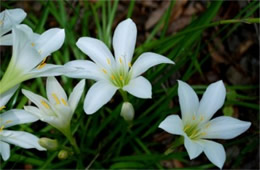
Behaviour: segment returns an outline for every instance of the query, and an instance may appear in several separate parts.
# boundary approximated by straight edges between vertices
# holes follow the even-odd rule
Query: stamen
[[[111,79],[114,80],[115,80],[115,76],[113,75],[111,75]]]
[[[107,71],[104,69],[101,70],[106,74],[107,74]]]
[[[4,128],[4,126],[3,124],[0,128],[0,132],[2,132]]]
[[[190,129],[190,125],[187,125],[184,129],[185,132],[189,127]]]
[[[56,102],[56,104],[60,104],[60,102],[56,94],[54,93],[52,93],[52,95],[54,99]]]
[[[31,44],[34,48],[35,44],[35,43],[31,43]]]
[[[5,106],[1,106],[0,109],[0,111],[4,109],[5,108],[7,107]]]
[[[68,105],[66,101],[64,100],[66,99],[61,98],[62,103],[66,106]]]
[[[128,65],[131,69],[132,66],[131,61],[130,63],[129,61]]]
[[[209,123],[204,127],[207,128],[210,126],[210,123]]]
[[[107,63],[110,65],[111,64],[110,59],[107,58]]]
[[[119,59],[121,65],[123,62],[121,56]]]
[[[45,57],[42,62],[41,62],[37,68],[38,69],[39,69],[43,68],[46,64],[45,61],[46,63],[47,57]]]
[[[200,121],[203,121],[204,119],[204,117],[202,115],[200,118]]]
[[[122,81],[123,80],[123,76],[121,74],[120,76],[120,80]]]
[[[41,100],[41,103],[45,108],[50,109],[50,106],[43,100]]]
[[[192,116],[192,120],[195,120],[197,118],[194,116]]]

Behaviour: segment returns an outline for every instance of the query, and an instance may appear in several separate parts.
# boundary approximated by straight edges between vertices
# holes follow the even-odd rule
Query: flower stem
[[[119,91],[124,101],[124,102],[128,102],[128,100],[127,93],[121,89],[119,89]]]
[[[76,142],[76,141],[72,135],[70,128],[69,127],[67,131],[66,129],[66,132],[64,134],[67,138],[72,146],[73,146],[74,150],[76,153],[77,154],[81,153],[80,152],[80,150]]]

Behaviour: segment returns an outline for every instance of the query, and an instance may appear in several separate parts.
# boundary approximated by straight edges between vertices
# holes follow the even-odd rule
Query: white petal
[[[73,113],[74,113],[75,110],[81,97],[84,90],[85,84],[85,80],[81,80],[75,87],[69,97],[69,101],[68,101]]]
[[[0,115],[0,124],[3,124],[5,128],[20,124],[29,123],[37,121],[38,119],[37,117],[23,110],[17,109],[13,109],[1,114]]]
[[[13,62],[14,63],[16,68],[19,69],[24,72],[27,72],[33,68],[37,65],[42,61],[42,59],[40,55],[36,50],[31,44],[30,41],[31,43],[30,37],[28,37],[27,32],[31,29],[27,26],[23,25],[19,25],[15,27],[14,27],[12,32],[13,38],[13,54],[11,62]]]
[[[211,141],[205,140],[204,140],[200,143],[202,143],[204,148],[203,150],[209,160],[215,165],[221,169],[223,166],[226,159],[226,154],[224,148],[221,144]]]
[[[182,135],[184,134],[183,129],[183,125],[182,121],[178,115],[171,115],[167,117],[160,123],[159,128],[160,128],[164,130],[169,133],[178,135]]]
[[[182,81],[178,80],[178,93],[180,106],[181,110],[182,118],[183,122],[187,123],[188,121],[192,120],[192,117],[195,116],[199,106],[199,100],[197,95],[193,89],[186,83]]]
[[[2,24],[0,25],[1,27],[0,32],[0,36],[1,36],[6,33],[10,31],[14,25],[16,25],[22,22],[26,16],[26,14],[23,9],[21,9],[17,8],[17,9],[4,10],[4,11],[0,13],[0,20]]]
[[[223,106],[226,94],[226,90],[224,84],[222,80],[221,80],[214,83],[210,84],[204,93],[199,105],[198,114],[202,116],[203,116],[204,120],[205,121],[209,120],[216,112],[218,110]]]
[[[79,39],[76,44],[78,48],[86,54],[97,64],[101,67],[107,68],[107,69],[114,65],[114,59],[110,51],[106,45],[101,41],[100,40],[88,37],[83,37]]]
[[[29,91],[24,89],[22,89],[22,93],[31,101],[36,105],[37,105],[37,107],[45,113],[49,115],[53,115],[52,111],[51,106],[47,100],[41,96],[40,96]]]
[[[84,103],[84,110],[86,113],[87,114],[92,114],[94,113],[104,105],[111,100],[117,89],[118,88],[112,85],[107,82],[102,81],[98,81],[90,88],[86,96]]]
[[[130,64],[131,62],[135,48],[137,33],[137,29],[135,24],[131,19],[127,19],[119,23],[115,30],[113,38],[113,44],[116,60],[118,62],[120,61],[120,57],[124,58],[126,63],[125,64],[127,67],[129,62]]]
[[[23,148],[28,149],[34,148],[41,151],[46,150],[45,148],[41,147],[38,143],[39,138],[34,135],[31,134],[26,132],[20,131],[18,131],[4,130],[2,134],[3,134],[3,136],[2,140],[8,143],[16,145]]]
[[[50,102],[55,105],[56,104],[60,104],[62,99],[64,99],[67,103],[67,96],[64,90],[57,80],[56,79],[55,77],[48,77],[47,79],[46,88],[47,92],[47,96]]]
[[[188,153],[190,159],[194,159],[195,158],[201,154],[203,150],[203,148],[199,143],[199,142],[192,140],[189,139],[186,135],[185,133],[184,141],[184,145]]]
[[[9,90],[2,94],[0,94],[0,107],[1,107],[7,104],[10,99],[16,91],[18,88],[20,84],[17,85]]]
[[[35,116],[39,119],[41,119],[47,117],[49,116],[47,115],[41,111],[41,110],[34,106],[24,106],[24,110]]]
[[[33,78],[40,77],[57,76],[65,74],[71,71],[71,69],[62,65],[46,64],[44,67],[39,69],[40,68],[35,68],[31,71],[29,73],[30,77]]]
[[[0,141],[0,154],[1,154],[4,161],[7,161],[5,160],[9,159],[10,155],[10,145],[7,143]]]
[[[131,80],[128,85],[124,86],[123,89],[124,90],[133,95],[139,98],[152,98],[152,87],[149,81],[145,78],[141,76],[140,76],[136,78]]]
[[[14,44],[12,42],[13,37],[12,39],[12,34],[7,34],[7,35],[0,37],[0,45],[6,46]]]
[[[250,127],[251,123],[246,121],[242,121],[231,117],[226,116],[222,116],[214,119],[209,122],[209,126],[205,129],[206,135],[202,137],[204,138],[215,139],[231,139],[236,137],[244,132]]]
[[[71,61],[65,64],[64,66],[69,68],[71,71],[67,73],[66,72],[66,76],[73,78],[77,78],[92,79],[97,81],[100,80],[105,79],[105,76],[101,69],[94,63],[92,61],[84,60],[73,60],[75,61]]]
[[[133,65],[131,71],[132,69],[132,76],[135,77],[139,76],[140,75],[149,69],[149,68],[159,64],[166,63],[170,64],[174,64],[174,62],[167,58],[161,55],[155,53],[147,52],[145,53],[144,53],[140,56],[138,58]]]
[[[65,37],[65,33],[64,29],[54,28],[53,28],[46,31],[42,34],[39,37],[36,41],[35,44],[35,46],[40,53],[43,58],[48,56],[49,55],[53,52],[58,50],[62,45],[64,42]]]

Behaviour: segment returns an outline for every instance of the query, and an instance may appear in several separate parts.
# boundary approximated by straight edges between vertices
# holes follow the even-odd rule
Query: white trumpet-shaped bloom
[[[89,89],[84,102],[84,109],[87,114],[93,114],[111,99],[118,89],[125,91],[139,98],[151,98],[152,94],[152,87],[149,81],[140,75],[151,67],[163,63],[175,64],[174,62],[164,56],[149,52],[143,53],[132,66],[132,59],[134,52],[137,34],[137,29],[135,24],[130,18],[119,23],[119,24],[115,30],[113,38],[113,45],[115,57],[112,54],[106,45],[100,40],[88,37],[83,37],[78,40],[76,44],[80,49],[82,51],[90,57],[94,62],[86,60],[74,60],[64,65],[75,70],[65,74],[68,76],[74,78],[79,78],[92,79],[98,81]]]
[[[64,74],[66,71],[65,67],[58,65],[46,64],[46,57],[52,53],[60,48],[64,42],[65,34],[63,29],[55,28],[48,30],[40,35],[35,33],[26,25],[17,25],[12,29],[13,47],[12,57],[7,69],[0,83],[0,95],[2,95],[9,90],[24,81],[30,79],[38,77],[54,76]]]
[[[177,115],[171,115],[167,117],[164,121],[162,121],[159,127],[172,134],[180,135],[184,136],[184,145],[191,160],[200,155],[203,151],[210,161],[215,165],[220,168],[222,168],[226,158],[224,147],[220,144],[207,139],[232,139],[246,131],[250,127],[251,123],[226,116],[221,116],[210,120],[215,113],[219,109],[223,106],[226,94],[226,90],[224,85],[222,81],[219,81],[212,84],[207,88],[200,102],[199,101],[198,97],[192,88],[187,84],[181,81],[178,81],[179,85],[178,89],[178,93],[181,111],[182,119]]]
[[[39,138],[34,135],[31,134],[23,131],[18,131],[8,130],[4,129],[15,125],[33,122],[37,121],[38,119],[37,117],[23,110],[14,109],[8,111],[1,114],[0,115],[0,153],[3,159],[3,160],[7,160],[10,156],[10,145],[8,144],[13,144],[23,148],[28,149],[34,148],[41,151],[46,150],[46,149],[40,146],[38,142]]]
[[[27,14],[24,11],[24,10],[18,8],[16,9],[5,10],[0,13],[0,45],[12,45],[13,43],[12,38],[12,34],[6,34],[11,31],[14,26],[19,24],[23,21]]]
[[[22,92],[28,99],[34,103],[37,107],[33,106],[24,106],[24,109],[28,112],[34,115],[40,119],[40,120],[48,123],[54,127],[62,132],[65,136],[70,135],[70,124],[72,116],[77,106],[82,94],[84,90],[85,82],[85,80],[80,81],[75,87],[72,92],[68,98],[63,88],[62,87],[54,77],[48,77],[47,80],[47,88],[46,86],[47,96],[48,100],[43,97],[26,90],[23,89]]]

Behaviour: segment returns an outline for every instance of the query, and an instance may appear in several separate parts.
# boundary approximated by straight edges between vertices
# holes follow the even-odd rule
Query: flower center
[[[201,117],[199,122],[197,120],[196,122],[196,117],[194,116],[193,115],[192,119],[193,120],[185,125],[183,130],[186,134],[191,140],[195,140],[199,139],[207,134],[203,130],[204,128],[208,128],[210,125],[208,122],[205,126],[205,124],[201,125],[203,124],[200,125],[200,121],[204,120],[203,119],[203,117]]]
[[[128,84],[130,84],[129,83],[131,79],[131,71],[130,73],[129,68],[131,68],[131,63],[128,63],[128,67],[127,65],[126,67],[123,61],[124,61],[120,56],[119,61],[119,65],[114,68],[111,69],[110,72],[103,68],[103,69],[100,70],[107,76],[108,76],[109,81],[114,85],[120,88],[122,88]],[[112,64],[111,63],[110,59],[107,59],[107,60],[108,65]]]

